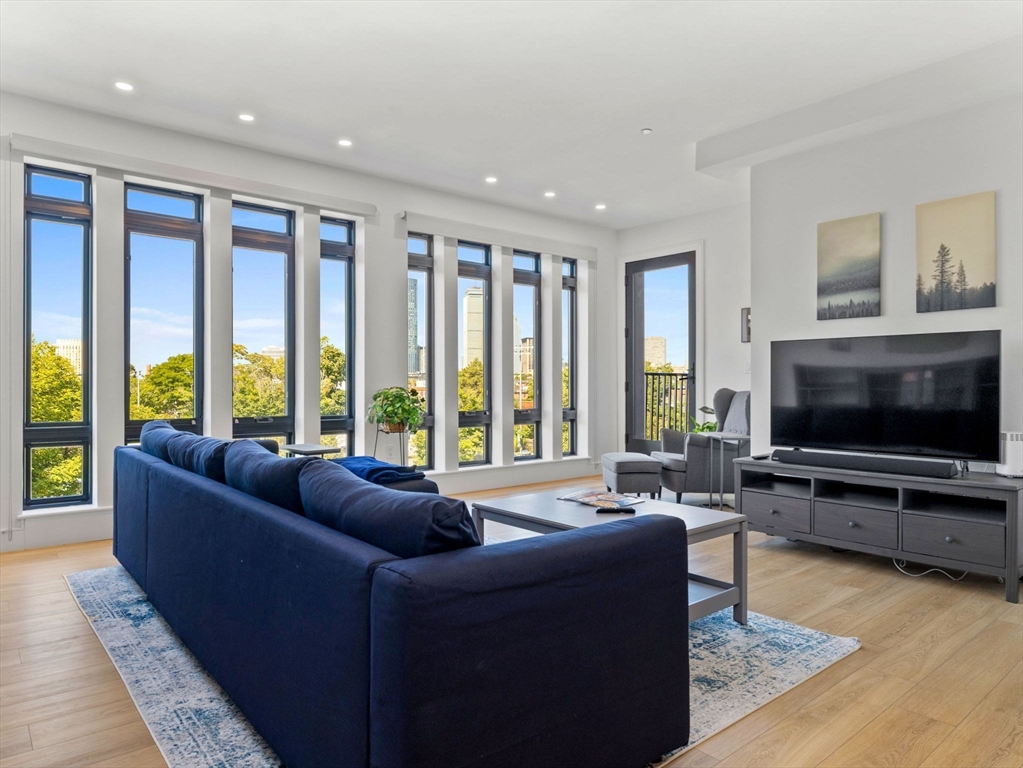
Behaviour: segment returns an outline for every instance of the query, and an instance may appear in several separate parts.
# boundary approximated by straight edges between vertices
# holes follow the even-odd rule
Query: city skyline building
[[[407,357],[409,373],[419,373],[423,371],[420,352],[421,348],[418,344],[418,280],[410,277],[407,281],[408,300],[407,307],[408,317],[407,340]]]
[[[280,359],[286,356],[286,350],[284,347],[277,345],[269,345],[262,348],[260,352],[263,355],[272,359]]]
[[[666,338],[658,336],[653,336],[644,338],[644,361],[656,367],[665,365],[667,361],[666,354]]]
[[[485,312],[484,299],[484,290],[482,286],[472,286],[466,290],[463,299],[463,323],[464,323],[462,344],[463,358],[460,366],[464,368],[475,360],[483,360],[484,356]]]
[[[67,360],[72,366],[78,376],[82,376],[82,344],[81,339],[57,339],[54,345],[57,355]]]

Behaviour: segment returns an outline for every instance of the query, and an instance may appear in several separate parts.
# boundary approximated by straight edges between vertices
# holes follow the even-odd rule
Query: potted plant
[[[406,461],[405,433],[414,434],[422,423],[425,411],[425,403],[421,395],[416,390],[395,386],[379,390],[374,393],[367,412],[367,421],[378,425],[378,430],[390,434],[398,433],[401,437],[402,462]]]
[[[702,423],[698,423],[690,416],[690,422],[692,423],[692,427],[691,431],[695,433],[710,432],[716,432],[718,428],[718,424],[717,421],[707,421]],[[703,413],[709,415],[714,415],[715,413],[714,409],[708,406],[702,406],[698,409]]]

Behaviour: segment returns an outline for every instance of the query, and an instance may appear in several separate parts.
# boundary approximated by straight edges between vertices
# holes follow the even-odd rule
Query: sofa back
[[[368,762],[370,630],[370,595],[373,572],[378,565],[398,559],[389,553],[222,484],[178,468],[135,449],[118,448],[115,460],[115,554],[148,594],[150,601],[287,765],[367,766]]]

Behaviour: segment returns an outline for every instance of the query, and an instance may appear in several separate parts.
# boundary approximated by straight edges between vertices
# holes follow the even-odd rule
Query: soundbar
[[[776,449],[771,456],[773,461],[799,465],[882,473],[939,478],[953,478],[959,473],[954,461],[903,459],[861,455],[827,453],[794,449]]]

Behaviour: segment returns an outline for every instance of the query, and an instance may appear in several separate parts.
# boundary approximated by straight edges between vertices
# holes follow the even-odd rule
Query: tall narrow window
[[[577,306],[576,302],[577,270],[577,261],[570,259],[563,259],[562,266],[562,368],[561,383],[563,414],[562,433],[562,447],[563,455],[571,455],[577,453],[576,425],[577,357]]]
[[[353,400],[354,346],[354,235],[352,222],[322,218],[320,228],[320,380],[321,444],[337,446],[339,456],[351,455],[354,424]]]
[[[235,203],[233,210],[233,409],[235,437],[283,436],[289,441],[293,438],[294,426],[293,394],[294,390],[294,237],[293,214],[289,211]]]
[[[125,300],[127,308],[126,329],[126,439],[131,442],[139,438],[142,426],[149,419],[166,419],[179,429],[202,434],[203,298],[202,196],[131,185],[125,187]]]
[[[92,437],[90,403],[91,339],[91,177],[26,165],[25,185],[24,346],[25,357],[24,428],[24,507],[34,507],[88,503],[91,499],[90,466]]]
[[[490,456],[489,446],[491,417],[490,402],[490,299],[491,271],[489,246],[460,242],[458,246],[458,325],[459,347],[458,395],[459,411],[459,462],[462,466],[488,463]]]
[[[512,388],[514,407],[514,436],[513,443],[515,460],[540,458],[541,412],[541,397],[539,372],[540,350],[540,290],[541,280],[539,255],[515,251],[513,255],[513,339]]]
[[[408,462],[422,468],[432,468],[433,407],[432,390],[433,360],[432,307],[433,255],[432,240],[428,235],[410,234],[407,242],[408,264],[407,350],[408,362],[408,388],[417,392],[423,399],[426,410],[424,421],[419,430],[409,438]]]

